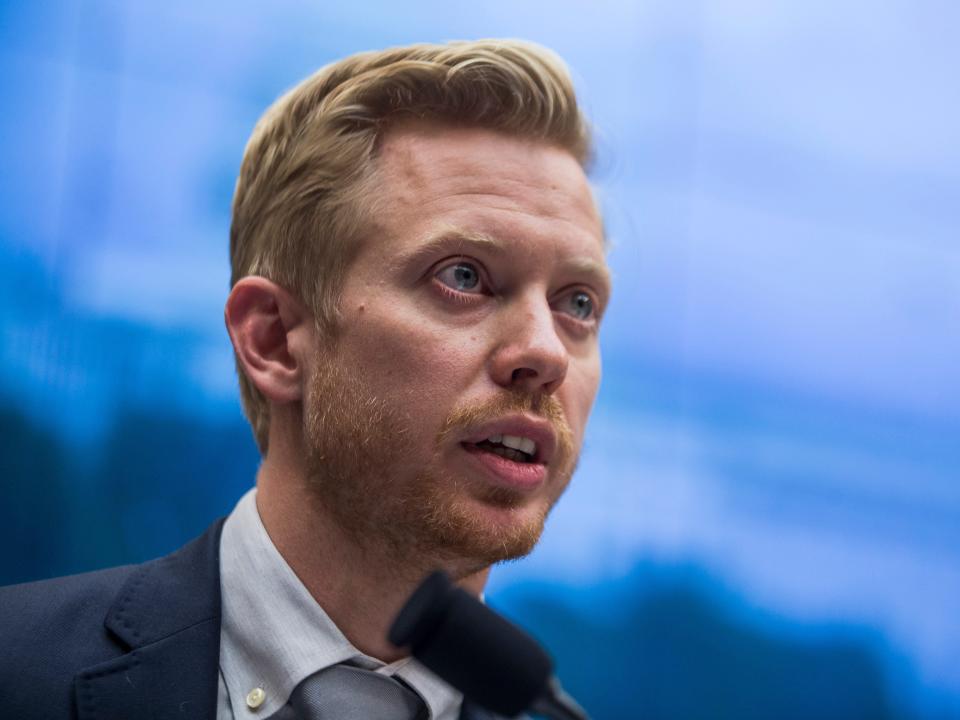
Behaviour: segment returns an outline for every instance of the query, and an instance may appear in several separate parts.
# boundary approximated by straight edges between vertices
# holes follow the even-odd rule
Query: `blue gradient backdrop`
[[[756,2],[710,1],[472,3],[143,2],[67,1],[0,4],[0,430],[3,494],[0,537],[8,551],[0,581],[13,582],[141,560],[172,550],[229,509],[254,478],[258,457],[238,406],[231,350],[221,319],[228,286],[229,203],[245,140],[260,113],[280,93],[320,65],[354,51],[424,40],[510,35],[543,42],[567,58],[600,141],[594,179],[608,219],[617,289],[604,331],[605,375],[578,476],[532,557],[495,571],[489,601],[536,633],[556,655],[562,680],[597,718],[960,718],[960,369],[960,5],[943,1]]]

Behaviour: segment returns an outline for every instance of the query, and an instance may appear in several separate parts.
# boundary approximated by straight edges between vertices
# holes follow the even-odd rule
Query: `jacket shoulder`
[[[0,694],[16,707],[21,699],[27,707],[70,707],[72,703],[73,679],[79,669],[117,656],[122,650],[104,625],[104,619],[120,588],[136,570],[137,566],[125,566],[87,573],[0,588],[0,637],[4,640],[0,655]]]
[[[107,635],[102,622],[121,587],[137,569],[136,564],[0,588],[0,605],[4,610],[0,617],[0,634],[4,639],[3,659],[16,661],[41,650],[55,648],[61,653],[75,645],[90,647],[102,636]]]
[[[162,685],[174,667],[187,667],[198,677],[216,665],[219,635],[219,537],[222,519],[196,540],[168,556],[144,563],[0,588],[0,695],[4,703],[1,715],[9,711],[22,720],[75,717],[75,678],[84,677],[88,686],[98,681],[97,669],[115,664],[134,652],[145,658],[157,647],[149,677]],[[205,621],[208,630],[204,647],[175,642],[161,642]],[[150,710],[142,708],[143,712],[126,714],[131,717],[150,716]]]

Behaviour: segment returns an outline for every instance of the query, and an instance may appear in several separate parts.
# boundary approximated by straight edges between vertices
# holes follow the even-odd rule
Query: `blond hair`
[[[563,61],[546,48],[520,41],[485,40],[442,44],[423,44],[357,54],[322,68],[277,100],[259,120],[246,147],[234,196],[230,237],[231,287],[244,276],[263,276],[285,288],[312,309],[318,330],[329,333],[335,328],[341,281],[356,251],[376,194],[374,185],[378,140],[393,123],[405,119],[435,120],[458,125],[481,127],[548,142],[568,150],[585,168],[591,155],[591,138],[587,123],[578,108],[572,83]],[[270,405],[247,376],[237,361],[242,404],[261,453],[267,454]]]

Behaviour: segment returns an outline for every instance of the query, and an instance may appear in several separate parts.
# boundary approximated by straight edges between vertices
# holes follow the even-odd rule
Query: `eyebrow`
[[[444,250],[469,254],[472,250],[485,252],[501,257],[509,255],[509,243],[488,234],[471,230],[449,227],[429,235],[413,250],[397,259],[400,267],[409,267]],[[563,267],[575,274],[589,276],[599,287],[605,301],[610,296],[612,285],[612,276],[606,265],[589,258],[575,258],[564,261]]]
[[[414,250],[400,256],[397,264],[407,267],[422,259],[428,258],[443,250],[452,251],[465,250],[464,254],[468,254],[470,250],[482,250],[499,256],[506,255],[506,248],[503,243],[491,236],[484,233],[453,228],[447,228],[439,232],[432,233],[423,239]]]

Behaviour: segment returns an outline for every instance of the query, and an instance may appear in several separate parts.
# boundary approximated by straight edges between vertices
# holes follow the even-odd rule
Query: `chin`
[[[428,532],[435,547],[451,561],[461,560],[475,572],[496,563],[518,559],[527,555],[533,550],[541,536],[550,505],[542,500],[516,504],[493,503],[471,498],[447,503],[441,514],[435,513],[424,529]]]

